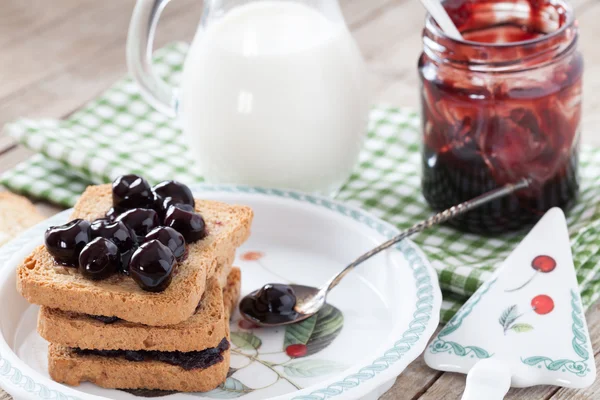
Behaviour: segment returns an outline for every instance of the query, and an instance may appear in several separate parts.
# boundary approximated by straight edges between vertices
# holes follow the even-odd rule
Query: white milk
[[[182,126],[198,168],[210,181],[290,188],[328,193],[338,188],[349,175],[356,160],[365,133],[368,108],[364,63],[343,21],[332,23],[317,11],[300,3],[277,1],[258,1],[234,8],[199,32],[194,40],[185,65],[181,93]]]

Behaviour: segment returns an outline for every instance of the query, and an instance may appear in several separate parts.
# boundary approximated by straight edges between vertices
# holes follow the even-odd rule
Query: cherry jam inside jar
[[[463,36],[463,40],[451,39],[428,17],[423,34],[423,52],[418,63],[421,80],[423,147],[423,168],[422,187],[425,198],[434,210],[443,210],[505,184],[528,178],[533,179],[531,187],[478,208],[451,222],[455,227],[472,232],[493,233],[519,228],[540,218],[547,209],[557,206],[567,210],[575,201],[578,191],[578,153],[583,63],[582,57],[577,48],[577,27],[571,7],[561,0],[447,0],[444,6]]]

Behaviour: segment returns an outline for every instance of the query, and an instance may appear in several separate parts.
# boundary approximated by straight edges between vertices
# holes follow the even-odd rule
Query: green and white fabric
[[[201,177],[188,168],[193,162],[180,135],[176,122],[157,112],[141,98],[134,83],[128,78],[118,82],[98,98],[65,120],[38,120],[22,119],[7,125],[5,130],[23,144],[39,153],[1,176],[1,182],[9,189],[65,206],[72,206],[87,184],[107,182],[124,173],[139,173],[154,183],[169,178],[188,183],[202,181]],[[387,107],[375,107],[371,112],[368,136],[358,166],[339,194],[338,199],[365,209],[403,229],[429,216],[431,212],[421,194],[420,187],[419,117],[414,111]],[[447,321],[467,298],[484,282],[526,233],[512,233],[492,238],[462,233],[447,227],[437,227],[414,237],[437,270],[444,293],[442,320]],[[587,307],[600,296],[600,150],[584,147],[581,154],[581,193],[579,202],[569,214],[568,219],[583,302]],[[172,84],[177,84],[186,50],[186,45],[177,43],[156,51],[155,68],[160,76]]]

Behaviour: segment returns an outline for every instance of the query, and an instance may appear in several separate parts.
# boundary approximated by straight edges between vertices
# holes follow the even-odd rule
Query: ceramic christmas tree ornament
[[[596,375],[594,358],[575,273],[565,215],[560,209],[554,208],[547,213],[509,256],[498,270],[469,300],[439,333],[425,352],[425,362],[434,369],[469,374],[464,399],[502,399],[510,387],[523,387],[545,384],[576,388],[583,388],[592,384]]]

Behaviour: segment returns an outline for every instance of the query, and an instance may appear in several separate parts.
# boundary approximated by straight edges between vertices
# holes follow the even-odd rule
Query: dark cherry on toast
[[[186,204],[195,207],[195,202],[191,190],[185,185],[179,182],[172,180],[168,181],[164,181],[156,185],[152,189],[154,196],[154,200],[155,210],[164,217],[169,207],[175,204]]]
[[[95,280],[104,279],[119,271],[128,275],[144,290],[154,292],[163,291],[169,286],[176,262],[184,259],[187,253],[187,244],[203,239],[207,235],[205,222],[201,215],[195,212],[195,202],[191,191],[186,185],[172,180],[159,183],[152,188],[145,179],[137,175],[130,174],[118,177],[113,183],[112,188],[113,205],[103,218],[99,218],[91,223],[80,219],[74,220],[62,226],[52,227],[47,230],[45,236],[46,248],[59,264],[77,267],[84,277]]]
[[[204,219],[200,214],[196,213],[193,206],[185,204],[176,204],[169,207],[164,219],[164,225],[172,228],[181,233],[187,242],[190,243],[203,239],[206,235],[206,227]]]
[[[153,229],[160,226],[160,220],[158,215],[155,210],[144,208],[133,208],[119,215],[116,220],[122,222],[135,233],[137,242],[143,242],[143,238]]]
[[[92,238],[101,237],[109,240],[115,244],[118,247],[120,259],[120,271],[123,273],[128,274],[128,267],[130,259],[134,251],[137,247],[137,238],[134,232],[130,229],[121,221],[115,221],[111,222],[108,218],[100,218],[91,223],[91,230]]]
[[[163,291],[170,285],[172,277],[172,273],[176,263],[176,258],[170,249],[157,240],[152,240],[143,244],[136,250],[131,258],[129,267],[130,275],[139,286],[146,291],[157,292]]]
[[[60,226],[53,226],[47,229],[45,233],[45,244],[48,251],[55,259],[59,263],[68,266],[78,267],[78,263],[79,255],[82,250],[91,240],[91,231],[89,222],[81,219],[76,219]]]
[[[113,183],[112,187],[113,207],[117,207],[122,209],[141,208],[150,208],[153,204],[153,196],[151,188],[148,182],[143,178],[137,175],[130,174],[117,177]]]
[[[163,227],[158,227],[149,232],[145,237],[145,241],[157,240],[170,249],[178,261],[183,259],[187,253],[186,248],[186,242],[182,234],[170,227],[161,226]]]
[[[137,243],[135,233],[125,225],[125,223],[121,221],[112,222],[107,219],[98,219],[91,223],[91,232],[92,238],[102,237],[109,240],[115,244],[121,252],[129,251],[135,248]]]
[[[111,241],[102,237],[97,237],[86,245],[81,252],[79,258],[79,270],[84,277],[93,280],[101,280],[109,277],[121,269],[121,260],[118,247]]]

